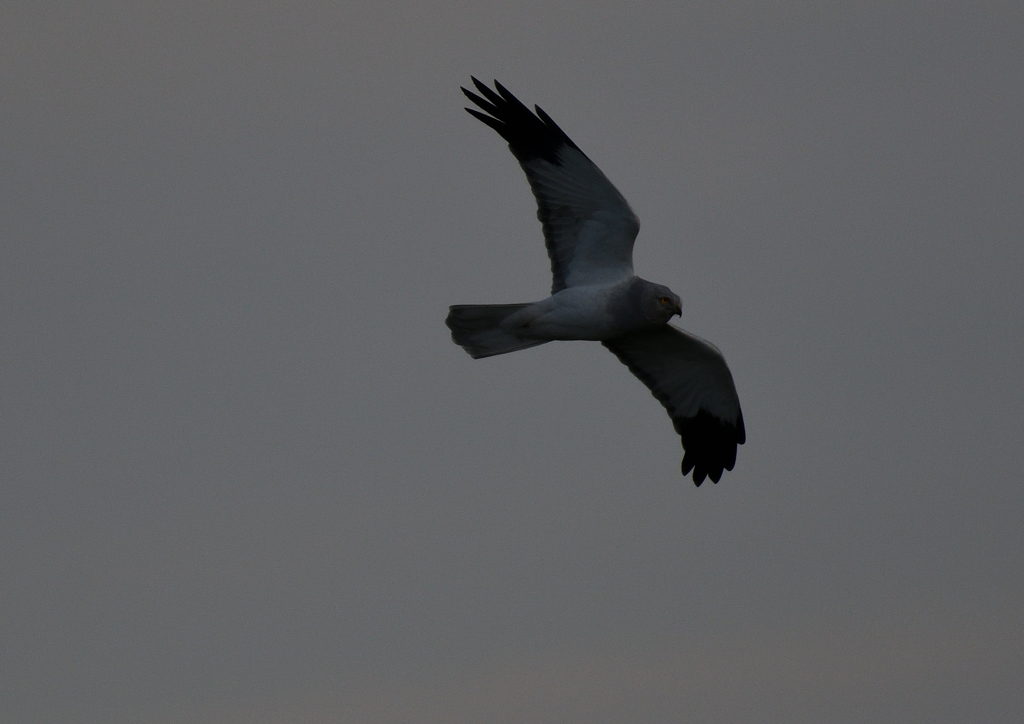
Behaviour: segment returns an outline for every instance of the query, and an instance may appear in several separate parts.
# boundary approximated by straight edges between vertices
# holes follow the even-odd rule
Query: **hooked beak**
[[[677,304],[673,310],[674,314],[674,315],[679,316],[681,317],[682,311],[681,304]]]

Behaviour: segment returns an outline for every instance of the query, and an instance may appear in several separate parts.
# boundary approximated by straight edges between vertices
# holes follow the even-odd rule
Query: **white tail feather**
[[[475,359],[498,355],[543,344],[547,340],[526,339],[519,337],[500,327],[502,320],[529,304],[508,304],[504,305],[452,305],[445,323],[452,331],[452,339]]]

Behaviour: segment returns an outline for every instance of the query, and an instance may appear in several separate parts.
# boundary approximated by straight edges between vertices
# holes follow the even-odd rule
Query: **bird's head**
[[[664,285],[649,283],[643,294],[641,303],[645,316],[653,322],[660,324],[667,323],[672,317],[677,315],[681,316],[682,304],[680,297]]]

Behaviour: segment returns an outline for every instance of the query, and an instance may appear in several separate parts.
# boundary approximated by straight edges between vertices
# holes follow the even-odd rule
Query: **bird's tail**
[[[452,340],[461,347],[475,359],[502,354],[543,344],[546,340],[522,338],[501,327],[501,321],[529,304],[508,304],[504,305],[452,305],[445,323],[452,331]]]

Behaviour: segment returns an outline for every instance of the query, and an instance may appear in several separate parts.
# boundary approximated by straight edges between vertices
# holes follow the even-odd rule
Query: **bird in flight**
[[[538,105],[533,112],[495,80],[494,90],[472,77],[478,95],[462,87],[462,92],[481,110],[465,109],[501,135],[524,171],[536,200],[553,276],[551,295],[542,301],[516,304],[451,306],[446,321],[454,341],[475,359],[498,355],[558,340],[599,340],[643,382],[666,409],[685,449],[680,470],[698,486],[708,477],[716,484],[725,470],[733,470],[738,445],[745,442],[744,422],[732,376],[720,351],[714,345],[667,323],[674,316],[683,314],[680,297],[665,286],[642,279],[633,273],[632,250],[640,223],[624,198],[602,172]]]

